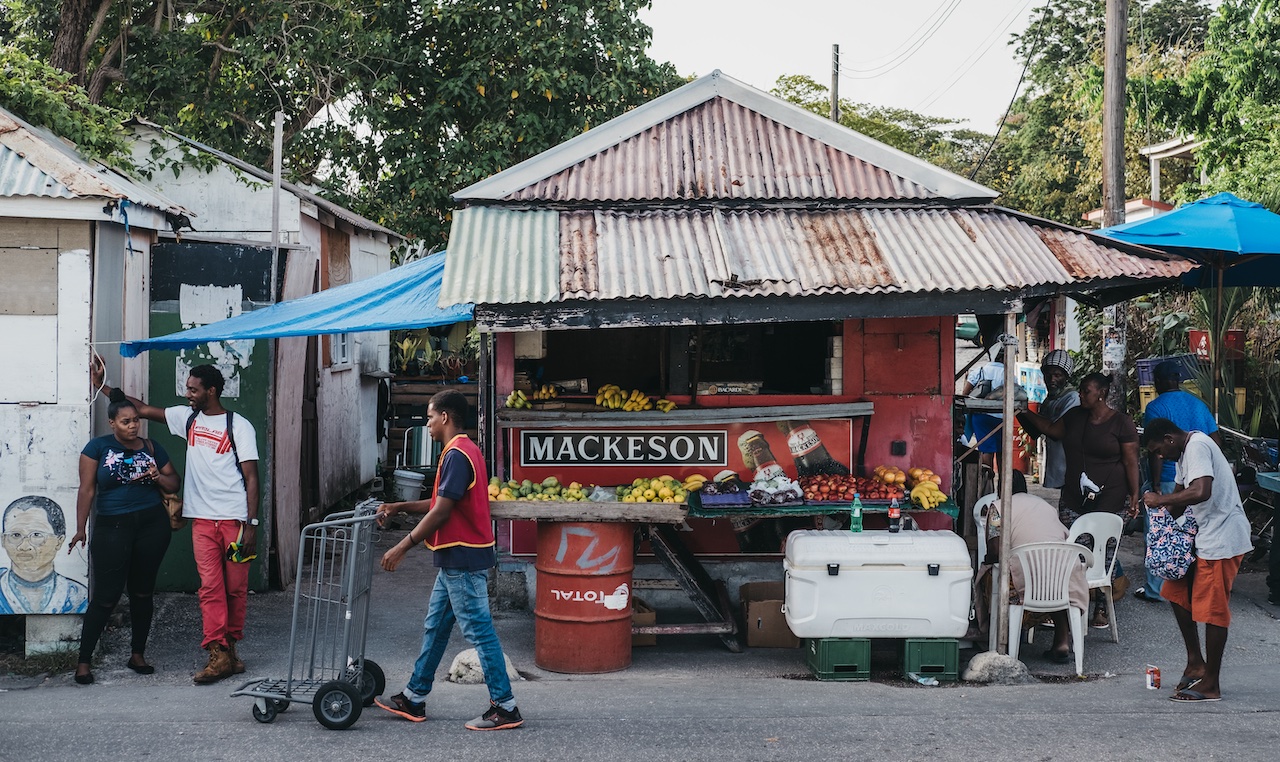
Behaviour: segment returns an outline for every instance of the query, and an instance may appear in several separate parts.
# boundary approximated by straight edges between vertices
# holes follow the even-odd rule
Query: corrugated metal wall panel
[[[569,201],[735,199],[924,199],[936,196],[925,188],[824,143],[750,109],[722,98],[715,98],[621,142],[569,168],[507,196],[509,200]]]
[[[560,294],[559,214],[552,211],[517,211],[495,208],[471,207],[455,211],[448,246],[449,254],[444,275],[439,305],[448,306],[470,302],[488,304],[539,303],[558,301]]]

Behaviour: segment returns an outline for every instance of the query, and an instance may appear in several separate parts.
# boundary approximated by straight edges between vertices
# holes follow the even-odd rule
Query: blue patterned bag
[[[1147,545],[1145,563],[1147,569],[1156,576],[1168,580],[1177,580],[1186,576],[1195,558],[1194,542],[1198,527],[1191,508],[1186,508],[1184,522],[1179,525],[1166,508],[1148,509],[1149,528],[1147,534]]]

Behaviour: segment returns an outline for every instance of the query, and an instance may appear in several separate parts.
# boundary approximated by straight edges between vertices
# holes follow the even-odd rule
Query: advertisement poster
[[[638,426],[510,429],[508,446],[512,464],[511,480],[541,481],[553,476],[563,484],[574,482],[611,487],[632,482],[636,478],[669,475],[682,480],[696,473],[712,479],[728,469],[747,482],[782,473],[792,478],[823,473],[849,473],[854,457],[852,420],[834,420],[801,420],[673,426],[669,428]],[[512,522],[512,553],[531,554],[535,549],[535,522]]]

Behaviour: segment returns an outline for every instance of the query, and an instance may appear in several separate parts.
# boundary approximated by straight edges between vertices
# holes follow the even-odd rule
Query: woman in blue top
[[[74,679],[79,684],[92,684],[91,660],[99,639],[122,592],[128,590],[132,628],[132,654],[126,665],[138,674],[151,674],[156,670],[143,658],[154,610],[153,594],[159,567],[169,545],[171,532],[169,520],[160,492],[176,492],[180,481],[165,450],[156,442],[139,437],[140,418],[137,409],[117,390],[113,390],[107,414],[113,434],[92,439],[81,452],[79,468],[80,483],[77,504],[77,531],[68,545],[68,551],[85,543],[87,526],[95,496],[97,501],[92,537],[89,543],[93,588],[83,622],[79,657]]]

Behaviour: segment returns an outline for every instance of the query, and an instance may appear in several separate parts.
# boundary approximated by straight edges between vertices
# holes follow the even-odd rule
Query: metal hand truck
[[[270,723],[293,702],[310,701],[315,718],[327,729],[347,729],[359,719],[363,707],[370,706],[385,687],[385,676],[380,666],[364,657],[376,537],[376,511],[382,501],[366,499],[349,512],[338,513],[321,522],[304,527],[300,541],[291,632],[288,678],[251,679],[230,695],[255,697],[251,715],[259,722]]]

